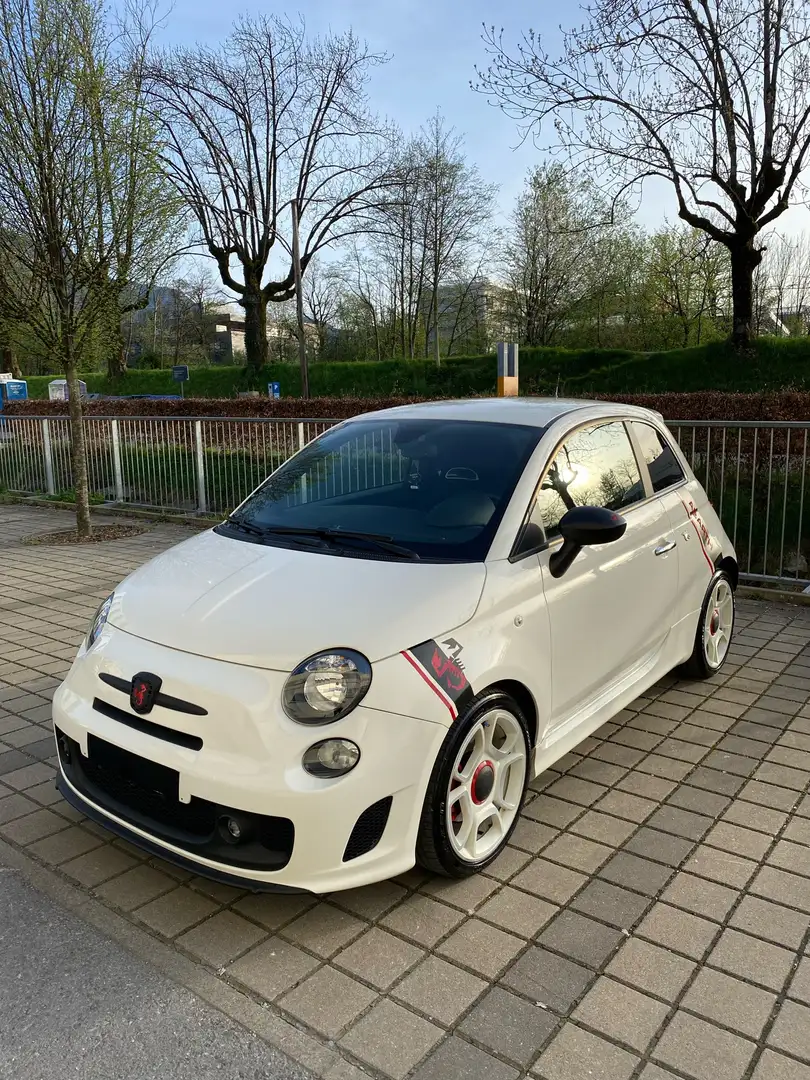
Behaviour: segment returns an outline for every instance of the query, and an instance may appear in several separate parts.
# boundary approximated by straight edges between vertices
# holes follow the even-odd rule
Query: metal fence
[[[95,502],[205,514],[226,514],[284,460],[338,421],[326,419],[306,420],[183,418],[87,418],[86,423],[87,457],[92,498]],[[809,422],[672,421],[668,422],[735,544],[745,581],[809,585],[810,534],[806,502]],[[0,417],[0,490],[72,499],[69,418]],[[340,465],[339,477],[352,468],[350,461]]]
[[[86,417],[85,422],[86,455],[92,501],[144,508],[154,508],[201,514],[224,514],[233,508],[277,466],[337,421],[331,420],[299,420],[183,418],[118,418]],[[70,455],[70,429],[68,417],[20,418],[0,418],[0,489],[73,499],[73,484]]]

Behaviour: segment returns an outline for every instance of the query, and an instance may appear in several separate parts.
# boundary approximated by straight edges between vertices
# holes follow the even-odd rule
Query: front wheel
[[[480,695],[448,733],[437,758],[425,798],[416,847],[417,860],[426,870],[446,876],[460,878],[470,876],[490,864],[504,848],[516,825],[525,794],[528,776],[530,739],[527,724],[517,704],[507,695],[498,691],[487,691]]]
[[[718,571],[711,580],[701,610],[692,655],[678,670],[678,674],[693,679],[706,679],[720,670],[727,657],[734,628],[735,608],[734,593],[729,575],[724,571]]]

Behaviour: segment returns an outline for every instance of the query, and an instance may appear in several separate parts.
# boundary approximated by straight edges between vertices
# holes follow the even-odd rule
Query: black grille
[[[94,710],[133,729],[168,742],[197,751],[202,749],[203,741],[200,737],[172,729],[137,716],[108,703],[96,697],[93,702]]]
[[[218,862],[240,867],[267,870],[280,870],[290,861],[295,839],[293,822],[286,818],[253,814],[194,797],[187,803],[179,802],[179,774],[166,766],[142,757],[88,734],[88,757],[84,757],[78,744],[58,729],[56,733],[61,765],[66,777],[77,791],[119,818],[185,850]],[[220,818],[236,817],[244,830],[243,840],[239,844],[228,843],[218,825]],[[133,842],[139,842],[133,833]]]
[[[91,734],[88,738],[89,758],[82,761],[82,768],[87,779],[96,787],[122,805],[151,820],[182,832],[202,837],[213,833],[216,823],[216,809],[214,804],[194,798],[187,804],[179,802],[179,775],[176,771],[107,743]]]
[[[359,817],[354,827],[344,852],[343,861],[349,861],[367,853],[375,848],[381,840],[389,815],[393,800],[393,796],[388,796],[367,808]]]

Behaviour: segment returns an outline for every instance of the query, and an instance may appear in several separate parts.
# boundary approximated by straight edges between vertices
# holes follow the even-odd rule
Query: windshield
[[[356,420],[327,432],[276,471],[219,530],[245,541],[302,546],[331,553],[376,557],[483,561],[522,470],[542,433],[542,428],[471,421],[410,419],[382,422],[378,420]]]

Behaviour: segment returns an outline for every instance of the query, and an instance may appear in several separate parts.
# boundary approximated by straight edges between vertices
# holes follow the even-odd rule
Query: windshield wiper
[[[224,523],[232,526],[260,539],[265,539],[275,534],[302,536],[306,540],[312,539],[326,541],[319,534],[317,530],[280,526],[259,526],[239,518],[229,516]]]
[[[382,551],[412,560],[419,560],[419,555],[411,549],[393,542],[393,537],[372,533],[334,528],[278,525],[269,525],[260,530],[263,536],[275,534],[316,538],[328,543],[357,540],[368,544]],[[257,529],[256,525],[250,528]]]
[[[381,551],[412,560],[419,560],[420,556],[411,549],[395,542],[391,536],[335,528],[277,525],[258,526],[239,518],[231,516],[226,519],[227,523],[259,538],[265,538],[272,535],[293,536],[316,539],[328,543],[356,540],[367,543]]]
[[[394,542],[393,537],[359,531],[336,529],[318,529],[316,534],[330,540],[357,540],[368,543],[379,550],[408,559],[419,560],[420,556],[412,549]]]
[[[242,519],[231,516],[226,517],[226,523],[251,535],[262,537],[265,535],[265,530],[252,524]]]

